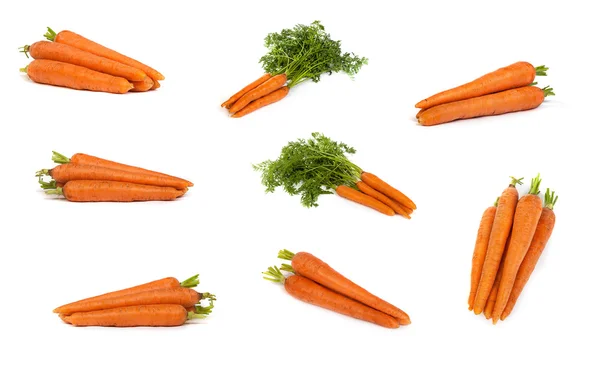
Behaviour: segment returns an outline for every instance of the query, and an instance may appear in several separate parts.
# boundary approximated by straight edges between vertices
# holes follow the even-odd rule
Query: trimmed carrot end
[[[420,109],[424,107],[425,105],[425,100],[423,100],[421,101],[416,104],[415,103],[415,108],[419,108]]]

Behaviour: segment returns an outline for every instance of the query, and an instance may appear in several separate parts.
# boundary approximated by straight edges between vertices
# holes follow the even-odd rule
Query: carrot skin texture
[[[532,64],[525,62],[517,62],[487,74],[475,80],[457,87],[441,92],[421,101],[414,106],[418,108],[430,108],[439,105],[457,101],[464,100],[510,89],[526,86],[532,83],[536,76],[536,69]]]
[[[469,310],[473,310],[473,306],[481,275],[493,223],[496,212],[496,206],[490,206],[483,213],[478,231],[474,250],[472,258],[471,283],[471,287],[468,300]]]
[[[141,81],[135,81],[131,82],[133,86],[133,88],[129,91],[132,92],[144,92],[150,90],[151,90],[154,85],[154,82],[148,75],[145,80]]]
[[[397,319],[401,325],[407,325],[411,323],[409,316],[403,311],[395,306],[374,295],[342,275],[322,260],[309,253],[304,252],[300,252],[295,254],[292,260],[292,267],[297,274],[307,278],[335,292],[345,296],[363,304]]]
[[[545,247],[551,236],[555,223],[555,214],[552,209],[544,208],[541,215],[533,238],[530,246],[520,266],[512,289],[507,303],[500,318],[503,321],[512,311],[522,291],[529,279],[538,261],[542,254]]]
[[[109,75],[79,66],[67,63],[42,59],[36,59],[27,66],[26,73],[31,80],[38,83],[63,87],[79,90],[84,90],[122,94],[126,93],[134,86],[125,79]]]
[[[305,302],[345,315],[358,319],[366,321],[388,328],[399,328],[399,323],[396,319],[386,314],[348,298],[324,287],[307,278],[297,275],[293,275],[286,278],[284,285],[287,292],[294,297]]]
[[[254,89],[268,80],[273,76],[268,73],[266,73],[256,80],[243,88],[231,97],[220,106],[225,108],[230,109],[232,105],[244,95],[250,91]]]
[[[138,69],[143,71],[155,81],[166,79],[163,75],[154,69],[138,61],[117,52],[75,33],[67,30],[63,30],[56,35],[54,42],[66,44],[99,56],[107,58]]]
[[[356,185],[360,191],[380,201],[386,205],[390,207],[398,214],[408,219],[411,219],[410,215],[404,207],[399,203],[393,200],[381,193],[372,188],[363,181],[357,181]]]
[[[515,213],[513,227],[513,231],[507,252],[504,267],[504,271],[501,278],[497,297],[492,316],[494,323],[497,323],[509,299],[520,266],[529,248],[534,236],[543,208],[543,203],[539,196],[531,194],[527,194],[519,200]]]
[[[286,86],[284,86],[266,95],[251,102],[244,107],[240,110],[231,115],[231,117],[236,118],[242,117],[255,111],[268,105],[272,104],[281,100],[287,96],[290,88]]]
[[[431,126],[462,119],[496,115],[533,109],[541,105],[545,98],[544,91],[538,87],[532,86],[524,86],[524,87],[512,89],[501,92],[440,105],[428,109],[418,117],[418,122],[424,126]]]
[[[385,182],[375,175],[364,171],[361,175],[361,180],[369,186],[403,205],[415,210],[416,206],[412,200],[406,196],[401,192]]]
[[[102,57],[93,54],[65,44],[48,42],[49,41],[40,41],[29,46],[28,53],[35,59],[44,59],[62,62],[84,67],[99,72],[122,78],[131,81],[144,81],[147,77],[146,73],[139,69]]]
[[[169,327],[182,325],[187,321],[188,315],[186,308],[180,305],[168,304],[158,304],[154,305],[148,305],[121,307],[117,308],[87,312],[78,312],[67,316],[63,315],[61,319],[74,326],[92,326],[115,327],[136,327],[140,326],[157,327]]]
[[[394,210],[387,205],[366,194],[344,185],[341,185],[336,188],[336,193],[340,196],[347,199],[360,204],[374,209],[378,211],[383,214],[390,216],[394,216],[395,214]]]
[[[493,311],[497,297],[500,283],[502,276],[506,254],[508,249],[508,245],[510,242],[511,234],[509,234],[503,255],[492,288],[484,309],[484,315],[486,319],[490,319],[492,317]]]
[[[63,194],[68,201],[73,202],[125,202],[148,201],[170,201],[185,195],[187,188],[181,190],[170,187],[146,185],[125,182],[96,180],[75,180],[68,181],[62,189]]]
[[[287,76],[284,74],[280,74],[272,77],[254,89],[248,92],[241,97],[233,104],[229,110],[230,114],[235,114],[242,109],[251,102],[269,94],[283,87],[287,81]]]

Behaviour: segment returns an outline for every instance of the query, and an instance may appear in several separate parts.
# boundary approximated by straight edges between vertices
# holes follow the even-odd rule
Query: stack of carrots
[[[73,32],[65,30],[57,33],[48,27],[48,32],[44,35],[49,41],[41,41],[22,47],[20,51],[35,59],[29,65],[21,69],[33,82],[76,89],[122,94],[129,92],[143,92],[156,89],[160,87],[159,81],[166,79],[160,72],[142,63],[99,44]]]
[[[59,165],[51,169],[43,169],[37,172],[38,182],[48,195],[63,195],[68,201],[77,202],[121,202],[174,200],[184,195],[193,184],[189,181],[162,173],[128,165],[81,153],[76,154],[70,158],[53,151],[52,160]],[[43,181],[45,176],[53,177],[51,181]]]
[[[542,66],[535,67],[527,62],[518,62],[489,73],[473,81],[436,94],[417,103],[414,107],[422,109],[415,115],[420,125],[429,126],[450,122],[455,120],[494,115],[527,110],[537,108],[544,101],[547,96],[554,95],[553,89],[548,87],[540,88],[536,87],[537,83],[533,82],[536,76],[546,76],[546,72],[549,68]]]
[[[66,304],[53,310],[66,323],[76,326],[133,327],[141,326],[162,327],[181,326],[188,320],[204,318],[211,313],[214,306],[215,296],[209,293],[199,293],[191,288],[199,285],[198,274],[180,283],[176,278],[169,277],[143,284]],[[209,303],[206,307],[200,303],[207,299]]]
[[[494,205],[484,211],[480,224],[472,260],[471,287],[468,301],[469,309],[477,315],[483,312],[487,320],[491,318],[494,324],[510,315],[521,293],[533,271],[552,233],[555,222],[555,215],[553,210],[558,198],[550,189],[546,190],[544,201],[538,196],[541,180],[539,175],[533,179],[528,193],[519,199],[519,194],[515,186],[521,183],[521,179],[513,179],[509,186],[504,190]]]
[[[291,265],[286,263],[281,265],[281,269],[276,266],[270,267],[263,278],[272,282],[283,283],[287,292],[294,297],[308,303],[324,308],[358,319],[370,322],[388,328],[397,328],[402,325],[407,325],[411,323],[409,316],[402,310],[372,294],[363,288],[346,278],[320,259],[309,253],[301,252],[295,254],[288,250],[280,250],[278,258],[291,261]],[[282,270],[289,273],[287,276],[283,274]]]

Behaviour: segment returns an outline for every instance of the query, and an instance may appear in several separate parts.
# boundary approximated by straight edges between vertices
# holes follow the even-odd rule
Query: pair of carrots
[[[184,195],[193,183],[184,179],[153,171],[120,163],[81,153],[76,154],[70,158],[53,151],[52,161],[61,164],[51,169],[43,169],[35,173],[41,186],[49,195],[62,195],[68,200],[74,202],[121,202],[174,200]],[[43,180],[43,176],[51,176],[53,180],[49,182]]]
[[[536,76],[546,76],[547,67],[543,66],[535,67],[527,62],[518,62],[489,73],[473,81],[436,94],[417,103],[414,107],[422,109],[415,115],[419,123],[425,126],[430,126],[450,122],[455,120],[509,113],[537,108],[544,101],[547,96],[554,95],[553,89],[548,87],[540,88],[533,82]]]
[[[99,44],[73,32],[67,30],[56,33],[49,27],[47,32],[44,36],[50,41],[41,41],[22,47],[21,51],[35,60],[26,67],[21,69],[33,82],[76,89],[122,94],[129,92],[143,92],[161,87],[159,81],[165,78],[160,72],[142,63]]]
[[[191,319],[204,318],[212,311],[216,297],[209,293],[199,293],[191,288],[199,285],[198,274],[182,282],[173,277],[169,277],[128,288],[73,302],[59,307],[53,310],[66,323],[76,326],[135,327],[139,326],[166,327],[183,325],[187,321]],[[209,300],[209,306],[202,306],[201,301]]]
[[[388,328],[397,328],[401,325],[407,325],[411,323],[409,316],[402,310],[372,294],[363,288],[346,278],[320,259],[309,253],[301,252],[295,254],[288,250],[281,250],[277,257],[291,262],[291,264],[282,264],[281,269],[276,266],[270,267],[263,278],[272,282],[283,283],[287,292],[294,297],[308,303],[358,319],[370,322]],[[281,272],[283,271],[291,273],[286,276]]]
[[[221,107],[225,107],[229,112],[231,117],[237,118],[242,117],[263,107],[281,100],[288,95],[290,88],[286,85],[287,77],[285,73],[280,74],[273,76],[267,73],[240,90],[221,105]]]
[[[514,178],[498,199],[495,205],[485,210],[480,223],[472,260],[471,287],[468,301],[469,309],[477,315],[483,312],[487,319],[491,318],[494,324],[510,315],[521,293],[533,271],[552,233],[555,222],[555,215],[553,209],[558,197],[547,188],[544,198],[544,203],[538,195],[541,180],[539,175],[532,180],[529,192],[519,199],[519,195],[515,185],[521,183],[521,179]]]

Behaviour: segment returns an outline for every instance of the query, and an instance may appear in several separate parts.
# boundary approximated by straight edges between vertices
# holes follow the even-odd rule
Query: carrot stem
[[[40,177],[39,176],[38,181],[42,189],[47,190],[51,189],[55,189],[57,188],[55,179],[49,182],[47,182],[43,181],[42,177]]]
[[[295,274],[295,270],[293,268],[290,264],[281,264],[280,269],[280,270],[291,273]]]
[[[36,177],[49,176],[50,176],[50,172],[49,174],[50,169],[42,169],[36,172]]]
[[[286,249],[285,249],[278,251],[278,258],[290,261],[292,260],[295,254],[295,253],[292,252]]]
[[[45,193],[48,195],[63,195],[63,189],[59,187],[55,188],[57,189],[47,190],[45,190]]]
[[[522,181],[524,178],[524,177],[516,179],[518,178],[516,178],[511,176],[511,181],[510,185],[515,186],[518,184],[518,185],[522,185],[523,184]]]
[[[44,34],[44,37],[50,41],[54,41],[56,37],[57,33],[49,27],[47,27],[47,33]]]
[[[266,280],[277,283],[284,283],[285,281],[285,277],[278,267],[276,266],[271,266],[273,267],[269,267],[267,271],[262,273],[263,274],[264,274],[263,278]]]
[[[531,186],[528,194],[538,195],[540,191],[539,190],[540,185],[542,180],[540,177],[540,176],[539,172],[538,175],[534,178],[533,178],[531,182]]]
[[[27,73],[27,70],[28,66],[27,66],[23,68],[18,69],[20,70],[19,71],[23,73]]]
[[[536,76],[547,76],[547,75],[546,71],[550,69],[544,65],[536,67],[535,68],[536,72]]]
[[[557,202],[558,196],[555,196],[555,192],[553,190],[550,194],[550,190],[551,189],[547,188],[544,198],[544,207],[549,208],[547,209],[553,210],[554,206]]]
[[[52,151],[53,155],[52,156],[52,161],[56,163],[63,164],[69,163],[71,159],[55,151]]]
[[[553,92],[553,88],[551,88],[548,86],[545,87],[541,89],[544,93],[544,97],[551,96],[555,96],[555,93]]]
[[[23,53],[25,54],[27,58],[29,58],[28,51],[29,53],[30,45],[24,45],[23,47],[19,47],[19,52]]]
[[[188,288],[192,288],[198,286],[199,284],[199,274],[197,274],[181,282],[180,285],[182,287]]]

